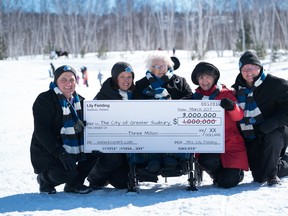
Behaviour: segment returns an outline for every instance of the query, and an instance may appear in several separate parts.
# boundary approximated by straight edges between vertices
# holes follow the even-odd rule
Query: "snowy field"
[[[21,57],[17,60],[10,60],[0,61],[0,95],[1,100],[0,125],[0,158],[1,162],[0,169],[0,215],[24,215],[28,216],[61,215],[86,216],[99,215],[166,215],[207,215],[215,216],[234,215],[245,216],[272,215],[283,216],[288,214],[288,178],[283,178],[281,186],[269,187],[265,184],[252,183],[251,173],[246,171],[244,181],[238,186],[231,189],[220,189],[213,186],[210,178],[204,174],[204,180],[198,191],[185,191],[188,184],[186,176],[168,178],[168,183],[161,177],[158,183],[140,183],[140,193],[126,193],[126,190],[117,190],[109,186],[107,188],[84,195],[63,193],[63,184],[56,188],[58,192],[54,195],[43,195],[38,193],[38,185],[30,161],[29,147],[33,129],[32,104],[39,93],[47,90],[51,79],[48,72],[51,62],[57,67],[67,63],[80,72],[80,67],[84,65],[88,68],[90,86],[88,88],[81,84],[77,88],[77,92],[89,100],[93,99],[100,87],[97,77],[99,70],[104,74],[104,80],[110,76],[110,70],[115,62],[124,60],[132,64],[135,72],[135,81],[143,77],[146,71],[144,61],[149,52],[137,51],[133,53],[127,52],[115,52],[107,54],[107,59],[103,60],[98,59],[95,54],[88,54],[83,58],[75,58],[71,56],[69,59],[61,58],[54,60],[42,56],[30,57]],[[232,52],[226,51],[223,58],[218,58],[214,52],[208,53],[205,60],[217,66],[221,72],[220,81],[230,87],[238,73],[238,57],[232,57]],[[181,60],[181,66],[175,73],[186,78],[194,91],[195,87],[191,81],[191,73],[198,61],[191,61],[189,52],[176,50],[176,56]],[[287,58],[282,60],[276,63],[270,64],[268,60],[263,61],[265,70],[270,73],[288,80],[288,69]]]

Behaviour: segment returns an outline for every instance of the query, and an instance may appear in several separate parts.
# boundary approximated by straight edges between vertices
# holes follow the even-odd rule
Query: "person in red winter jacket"
[[[80,68],[81,70],[83,81],[83,85],[86,85],[86,87],[89,87],[88,80],[88,71],[87,67],[83,66]]]
[[[220,85],[218,81],[220,74],[219,70],[214,65],[207,62],[199,62],[194,69],[191,75],[192,82],[199,86],[193,95],[193,99],[202,100],[221,100],[220,105],[225,111],[225,153],[206,153],[196,154],[197,161],[202,169],[208,173],[213,180],[213,184],[223,188],[229,188],[237,186],[244,178],[244,170],[248,171],[249,167],[246,149],[243,138],[238,130],[236,122],[241,120],[243,117],[243,110],[237,105],[237,101],[233,91],[228,89],[225,85]]]

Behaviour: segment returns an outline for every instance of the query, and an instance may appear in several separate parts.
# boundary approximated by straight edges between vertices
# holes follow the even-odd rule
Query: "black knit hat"
[[[132,77],[134,80],[134,72],[131,65],[129,63],[125,62],[119,62],[115,63],[111,70],[111,72],[112,80],[116,83],[117,83],[116,81],[119,74],[123,72],[130,72],[132,73]]]
[[[170,57],[174,64],[173,69],[176,70],[180,67],[180,62],[178,58],[174,56],[173,56],[171,57]]]
[[[80,69],[82,73],[87,70],[87,67],[86,66],[82,66]]]
[[[214,65],[207,62],[202,62],[198,63],[192,72],[191,77],[192,82],[196,85],[199,85],[198,80],[197,78],[201,75],[203,74],[214,75],[215,77],[215,83],[217,83],[220,77],[220,73],[219,71]]]
[[[75,69],[70,66],[66,65],[64,65],[59,67],[55,70],[54,75],[54,80],[55,84],[57,80],[61,75],[62,73],[67,72],[72,72],[75,77],[76,80],[76,75],[77,77]]]
[[[250,51],[246,51],[240,58],[239,63],[239,69],[241,73],[241,69],[244,65],[248,64],[251,64],[259,66],[260,68],[264,68],[263,67],[256,54],[254,54]]]

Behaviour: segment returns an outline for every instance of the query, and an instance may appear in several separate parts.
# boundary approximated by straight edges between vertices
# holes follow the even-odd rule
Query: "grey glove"
[[[62,152],[64,153],[60,154],[59,158],[63,165],[66,171],[67,170],[76,170],[77,168],[75,159],[71,156],[73,155],[71,155],[66,152]]]

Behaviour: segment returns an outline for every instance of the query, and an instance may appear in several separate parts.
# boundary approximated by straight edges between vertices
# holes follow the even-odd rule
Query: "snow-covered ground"
[[[0,97],[1,101],[0,122],[0,161],[0,215],[25,215],[29,216],[56,215],[133,215],[211,215],[216,216],[233,215],[246,216],[271,215],[288,215],[288,178],[283,178],[281,186],[269,187],[265,184],[252,183],[251,173],[246,171],[244,181],[238,186],[231,189],[220,189],[213,186],[210,178],[205,174],[203,184],[198,187],[199,191],[186,191],[187,181],[187,176],[168,178],[168,183],[161,177],[158,183],[140,183],[140,193],[126,193],[126,190],[117,190],[109,186],[103,190],[95,191],[87,195],[68,194],[63,192],[63,185],[56,187],[58,192],[54,195],[43,195],[38,193],[38,185],[30,161],[29,147],[33,129],[32,104],[39,93],[47,90],[51,79],[48,72],[51,61],[57,67],[67,63],[80,72],[80,67],[84,65],[88,68],[90,86],[79,85],[76,91],[89,100],[93,99],[100,87],[97,77],[99,70],[103,73],[105,79],[109,77],[111,68],[115,62],[122,60],[130,62],[135,72],[135,81],[141,78],[146,74],[144,60],[149,52],[135,51],[134,53],[126,52],[112,52],[107,54],[107,60],[99,60],[95,54],[88,54],[83,58],[75,58],[51,60],[47,57],[39,56],[33,57],[20,57],[18,61],[14,60],[0,61]],[[238,72],[238,57],[232,57],[232,52],[226,51],[223,58],[217,58],[214,52],[208,53],[205,60],[217,66],[221,73],[220,81],[228,86],[232,85]],[[181,66],[175,73],[186,78],[194,91],[195,87],[191,81],[191,73],[198,61],[192,61],[189,52],[177,50],[175,55],[181,60]],[[288,80],[287,58],[282,61],[270,65],[268,60],[263,62],[268,72]]]

